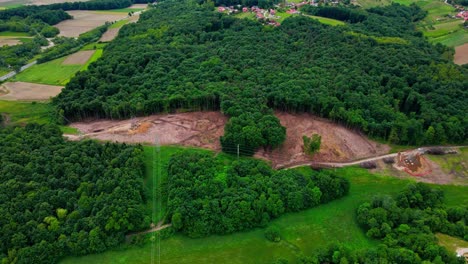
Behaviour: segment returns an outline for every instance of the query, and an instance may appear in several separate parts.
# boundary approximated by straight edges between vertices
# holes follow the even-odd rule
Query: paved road
[[[4,81],[16,75],[18,73],[15,71],[11,71],[11,72],[5,75],[0,77],[0,82]],[[38,61],[34,61],[30,63],[21,67],[20,69],[20,73],[21,72],[38,63],[36,62]]]

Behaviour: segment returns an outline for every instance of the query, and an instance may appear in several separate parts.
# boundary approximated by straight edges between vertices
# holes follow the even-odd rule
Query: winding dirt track
[[[396,157],[399,153],[392,153],[390,154],[380,155],[372,157],[349,162],[317,162],[313,161],[309,162],[300,162],[293,164],[282,165],[280,164],[275,167],[275,169],[289,169],[306,166],[318,167],[329,168],[338,168],[356,165],[366,162],[375,161],[380,160],[385,158]],[[432,146],[428,147],[421,147],[417,149],[407,150],[408,151],[413,151],[417,150],[424,153],[431,148],[440,148],[446,150],[450,149],[468,147],[466,146]]]

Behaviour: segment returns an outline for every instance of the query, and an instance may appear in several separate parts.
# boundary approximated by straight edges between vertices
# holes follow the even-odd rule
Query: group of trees
[[[234,18],[214,11],[209,7],[189,1],[165,1],[142,15],[139,22],[123,28],[116,39],[107,47],[102,58],[89,67],[88,71],[78,73],[53,102],[58,111],[62,110],[68,119],[75,120],[88,117],[125,118],[181,109],[190,110],[220,109],[231,117],[222,141],[227,149],[242,143],[247,148],[277,146],[281,144],[284,132],[269,108],[288,111],[309,112],[360,129],[371,136],[384,138],[400,144],[415,144],[465,141],[468,129],[466,96],[468,92],[468,69],[453,64],[446,56],[449,49],[439,45],[435,46],[427,42],[415,28],[413,21],[419,17],[420,11],[416,6],[407,7],[398,5],[376,8],[364,13],[366,20],[338,27],[323,25],[312,19],[302,16],[288,18],[278,27],[264,26],[254,21]],[[265,135],[260,127],[263,119],[274,135]],[[400,39],[404,41],[379,43],[378,38]],[[257,130],[250,128],[257,123]],[[426,133],[432,127],[433,133]]]
[[[305,135],[303,136],[304,152],[309,155],[313,155],[314,154],[320,150],[321,142],[321,136],[318,134],[314,134],[310,137],[308,137]]]
[[[0,259],[2,263],[56,263],[61,256],[78,255],[101,252],[122,242],[129,231],[139,230],[148,226],[150,221],[144,204],[146,199],[143,184],[143,152],[141,148],[119,144],[100,144],[92,141],[68,142],[64,140],[58,127],[49,125],[28,125],[24,128],[16,127],[0,128]]]
[[[455,252],[451,252],[437,243],[437,238],[433,235],[436,231],[468,240],[468,207],[465,205],[447,208],[443,203],[443,192],[420,183],[410,185],[394,198],[387,196],[375,197],[372,201],[364,203],[357,209],[357,220],[367,233],[369,237],[381,240],[382,244],[373,249],[353,250],[345,245],[335,244],[317,252],[315,255],[303,258],[301,263],[395,263],[404,264],[435,263],[440,264],[444,263],[465,264],[464,257],[455,257]]]
[[[244,160],[236,161],[227,166],[220,160],[210,155],[190,152],[181,152],[171,157],[168,167],[168,206],[167,213],[173,228],[191,237],[200,237],[212,234],[225,234],[267,225],[270,220],[275,218],[286,212],[295,212],[337,199],[347,194],[349,190],[349,182],[330,171],[317,172],[310,176],[305,176],[292,170],[273,171],[265,162],[257,160]]]

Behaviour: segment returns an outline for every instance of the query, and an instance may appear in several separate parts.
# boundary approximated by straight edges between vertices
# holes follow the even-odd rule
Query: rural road
[[[399,154],[395,153],[392,153],[390,154],[386,154],[368,158],[358,160],[349,162],[316,162],[312,161],[306,162],[300,162],[292,164],[280,164],[275,167],[275,169],[290,169],[305,166],[327,167],[330,168],[339,168],[349,166],[358,165],[365,162],[369,162],[378,160],[386,158],[395,157]],[[406,151],[413,151],[417,150],[423,152],[427,151],[430,148],[441,148],[445,150],[449,149],[467,147],[465,146],[433,146],[429,147],[423,147]]]
[[[16,75],[18,73],[15,71],[11,71],[11,72],[7,74],[0,77],[0,82],[4,81]],[[38,63],[36,62],[38,61],[34,61],[30,63],[21,67],[20,69],[20,73],[21,72]]]

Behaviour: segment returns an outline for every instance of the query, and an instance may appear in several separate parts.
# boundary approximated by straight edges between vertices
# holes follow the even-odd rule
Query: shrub
[[[281,239],[279,229],[275,226],[269,226],[265,231],[265,237],[269,240],[273,242],[279,242]]]

